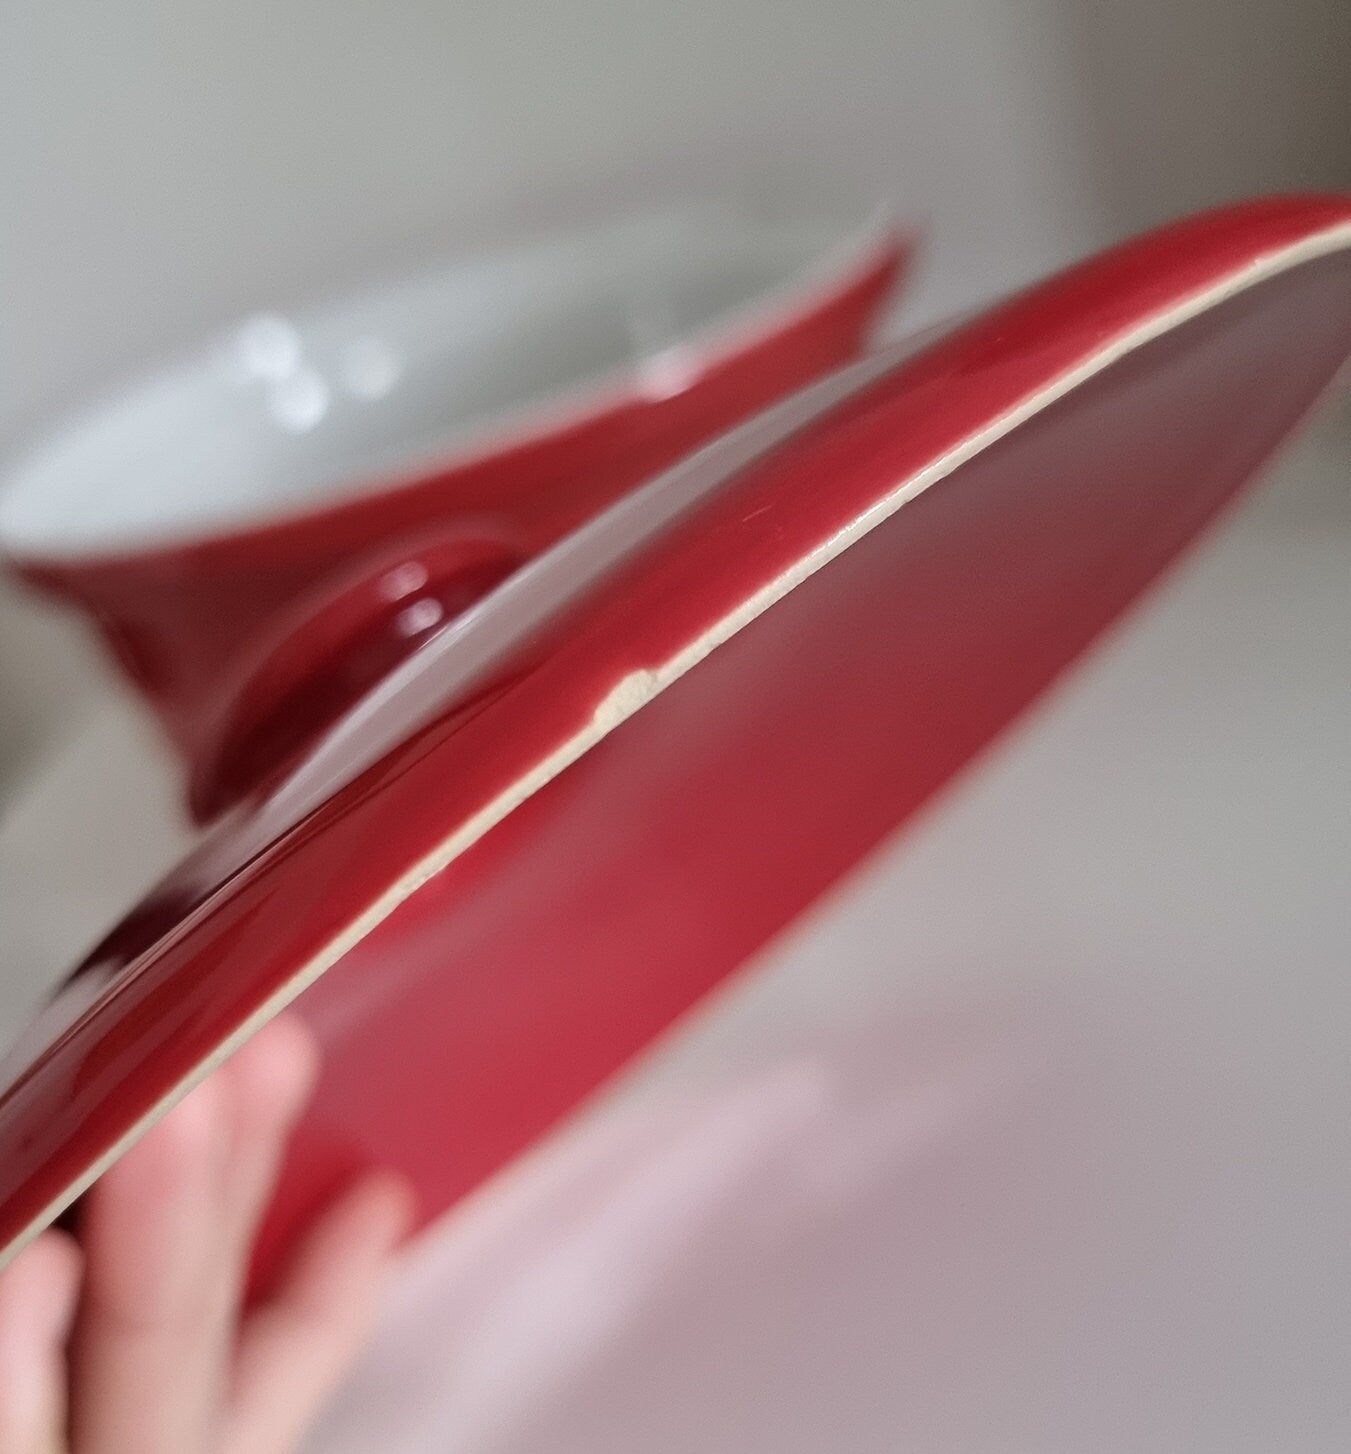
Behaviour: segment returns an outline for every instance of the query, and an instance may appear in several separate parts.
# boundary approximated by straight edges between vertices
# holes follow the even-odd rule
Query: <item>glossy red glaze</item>
[[[680,387],[666,396],[645,391],[639,379],[578,413],[529,427],[514,441],[431,474],[377,482],[356,496],[290,517],[178,544],[127,554],[9,562],[28,583],[78,606],[93,619],[126,676],[154,707],[171,739],[193,767],[195,810],[223,806],[255,783],[241,780],[242,758],[229,759],[233,776],[211,781],[211,764],[221,757],[221,739],[238,726],[240,680],[276,636],[278,624],[328,583],[340,591],[356,569],[400,543],[420,541],[430,527],[458,521],[508,537],[528,559],[623,493],[779,397],[850,360],[866,347],[910,251],[907,241],[885,234],[845,270],[774,316],[694,359]],[[290,685],[293,696],[304,692],[305,652],[294,649],[286,658],[300,674]]]
[[[252,660],[244,653],[244,669],[234,681],[220,683],[219,697],[226,705],[218,717],[214,739],[203,742],[190,769],[189,804],[195,817],[205,822],[279,774],[350,707],[433,634],[489,592],[527,559],[524,547],[497,531],[464,522],[367,559],[352,579],[327,583],[278,619]]]
[[[297,1140],[262,1248],[263,1268],[298,1220],[355,1168],[377,1161],[408,1172],[433,1216],[527,1145],[729,973],[953,776],[1120,614],[1255,472],[1323,390],[1351,350],[1351,202],[1307,198],[1231,209],[1132,242],[1022,295],[925,350],[740,474],[521,646],[488,688],[400,747],[221,884],[196,882],[207,860],[191,863],[98,954],[76,986],[87,1010],[0,1099],[0,1235],[14,1239],[54,1210],[103,1155],[246,1023],[298,989],[301,968],[339,959],[297,1002],[327,1047],[323,1084]],[[596,730],[598,707],[610,732],[437,871],[428,870],[449,837],[567,743]],[[643,705],[624,691],[677,660],[689,668]],[[930,486],[900,505],[905,484]]]

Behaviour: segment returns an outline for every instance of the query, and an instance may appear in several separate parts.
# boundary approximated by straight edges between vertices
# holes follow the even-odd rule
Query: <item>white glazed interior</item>
[[[738,341],[839,276],[879,239],[876,228],[850,232],[835,224],[766,225],[707,207],[631,218],[589,232],[518,246],[294,316],[258,314],[199,352],[72,421],[19,460],[0,479],[0,550],[28,559],[65,558],[188,540],[296,513],[440,462],[468,457],[601,404],[611,392],[635,388],[659,397],[676,391],[709,354]]]

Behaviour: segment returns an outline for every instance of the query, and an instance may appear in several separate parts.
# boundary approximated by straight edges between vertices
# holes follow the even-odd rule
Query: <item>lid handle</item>
[[[375,684],[523,564],[527,552],[494,528],[458,524],[454,531],[408,543],[306,601],[253,657],[233,690],[225,694],[226,709],[193,763],[189,786],[189,807],[196,821],[206,822],[275,779]]]

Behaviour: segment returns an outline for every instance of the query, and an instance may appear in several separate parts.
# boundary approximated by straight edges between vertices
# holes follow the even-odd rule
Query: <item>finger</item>
[[[134,1448],[147,1454],[203,1446],[217,1432],[226,1394],[242,1283],[254,1227],[275,1177],[286,1135],[313,1084],[318,1059],[304,1028],[279,1021],[270,1026],[182,1104],[94,1189],[84,1234],[90,1265],[88,1294],[79,1324],[76,1407],[79,1431],[93,1454]]]
[[[60,1454],[65,1447],[66,1399],[65,1343],[78,1295],[81,1255],[74,1241],[64,1233],[52,1231],[43,1234],[0,1275],[0,1451],[4,1454]]]
[[[224,1171],[229,1141],[227,1087],[215,1076],[196,1089],[102,1177],[89,1193],[80,1231],[86,1259],[85,1285],[73,1340],[72,1441],[81,1454],[177,1454],[208,1447],[220,1402],[219,1372],[213,1384],[204,1342],[206,1317],[213,1303],[220,1251],[225,1236]]]
[[[382,1174],[367,1178],[333,1203],[319,1218],[300,1243],[272,1301],[255,1311],[244,1325],[238,1350],[233,1404],[224,1447],[228,1454],[288,1454],[354,1359],[368,1333],[379,1289],[395,1250],[409,1228],[413,1207],[412,1193],[401,1179]]]
[[[319,1068],[319,1051],[311,1033],[298,1017],[289,1014],[272,1021],[225,1066],[232,1096],[232,1125],[226,1191],[234,1241],[240,1253],[238,1264],[244,1267],[260,1220],[276,1182],[286,1142],[298,1116],[312,1095]]]

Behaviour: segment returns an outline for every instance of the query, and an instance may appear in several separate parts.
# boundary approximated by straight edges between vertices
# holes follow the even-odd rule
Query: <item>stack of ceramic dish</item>
[[[374,1161],[406,1171],[431,1218],[532,1142],[919,807],[1093,641],[1215,515],[1302,417],[1351,351],[1351,203],[1301,198],[1226,210],[1129,243],[949,330],[860,358],[905,251],[890,231],[751,227],[711,213],[649,220],[493,259],[474,272],[421,280],[310,318],[259,317],[201,357],[90,414],[23,458],[0,508],[0,542],[24,576],[86,608],[188,762],[192,809],[209,827],[185,862],[89,957],[12,1055],[0,1115],[0,1231],[11,1250],[46,1223],[142,1129],[243,1039],[294,1000],[325,1043],[325,1078],[296,1140],[260,1253],[264,1263],[343,1179]]]

